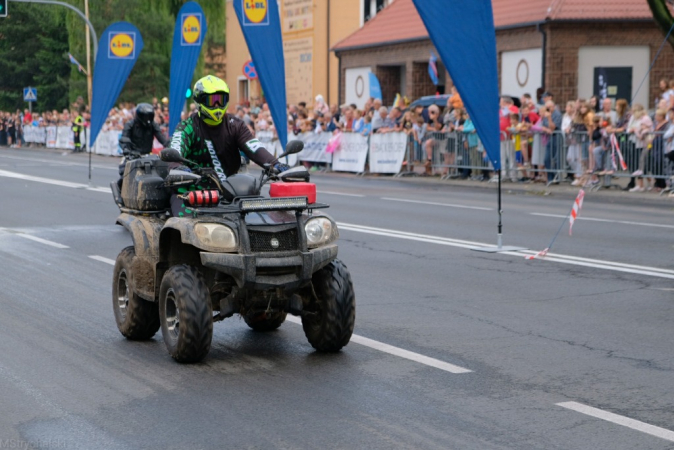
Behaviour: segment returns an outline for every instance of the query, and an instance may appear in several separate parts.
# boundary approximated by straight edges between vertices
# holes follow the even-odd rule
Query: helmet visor
[[[199,103],[208,108],[223,107],[227,105],[229,100],[229,94],[222,92],[219,92],[211,94],[202,94],[199,98]]]

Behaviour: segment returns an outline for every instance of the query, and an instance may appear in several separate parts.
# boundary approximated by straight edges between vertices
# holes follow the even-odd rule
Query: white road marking
[[[592,407],[575,402],[563,402],[556,405],[584,414],[607,421],[627,427],[659,438],[674,442],[674,431],[651,425],[640,421]]]
[[[358,194],[340,193],[342,192],[327,191],[321,190],[316,192],[319,194],[324,194],[341,196],[356,197],[365,197],[365,195]]]
[[[115,266],[115,261],[111,259],[107,258],[97,255],[90,255],[89,258],[111,265]]]
[[[416,362],[452,373],[457,374],[468,373],[472,372],[471,370],[432,358],[416,353],[396,347],[377,341],[354,334],[351,338],[350,342],[356,343],[376,350]],[[288,316],[286,320],[293,323],[301,325],[301,319],[293,316]]]
[[[385,197],[381,200],[401,202],[414,203],[428,205],[442,206],[458,208],[478,210],[489,211],[493,211],[493,208],[484,207],[470,206],[455,204],[451,204],[434,202],[415,200],[395,198],[387,198]]]
[[[670,279],[674,279],[674,270],[645,266],[636,265],[578,257],[552,253],[550,253],[544,258],[539,259],[539,261],[548,261],[587,267],[591,267],[622,272],[637,274]],[[337,223],[340,229],[362,233],[384,236],[448,246],[463,248],[471,248],[489,245],[485,243],[453,239],[436,236],[411,233],[394,230],[357,225],[345,223]],[[502,254],[507,255],[521,257],[525,254],[533,255],[537,252],[525,250],[520,252],[503,252]]]
[[[24,161],[31,161],[48,164],[55,167],[65,167],[69,166],[76,167],[88,167],[88,163],[83,163],[60,161],[49,160],[45,159],[33,158],[27,158],[22,156],[0,155],[0,159],[1,158]],[[100,169],[113,170],[118,170],[118,168],[116,167],[105,166],[96,164],[92,164],[92,168]],[[71,152],[63,152],[62,155],[67,155]],[[6,165],[5,163],[0,165]]]
[[[16,233],[16,235],[24,238],[27,239],[57,248],[61,249],[65,249],[70,248],[67,246],[62,244],[47,240],[34,236],[28,234],[20,233]]]
[[[65,187],[83,189],[100,192],[112,193],[111,192],[110,188],[88,186],[87,184],[75,183],[47,178],[27,175],[1,170],[0,171],[0,177],[4,177],[37,182]]]
[[[628,221],[614,220],[597,218],[585,217],[579,217],[575,220],[589,221],[602,222],[623,224],[632,225],[644,226],[649,227],[654,227],[674,229],[674,225],[670,225],[650,223]],[[565,218],[569,216],[553,214],[534,213],[528,213],[531,215],[544,217],[559,218]]]
[[[397,356],[452,373],[459,374],[472,372],[471,370],[406,350],[367,338],[353,334],[350,341],[358,344],[393,355]],[[114,265],[116,261],[97,255],[91,255],[89,258],[109,264]],[[301,325],[301,319],[293,316],[288,315],[286,320],[293,323]]]

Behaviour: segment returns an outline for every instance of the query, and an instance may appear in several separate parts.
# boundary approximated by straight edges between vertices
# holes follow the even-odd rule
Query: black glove
[[[290,169],[291,168],[287,165],[282,163],[277,163],[274,165],[275,173],[277,173],[278,174],[286,171]]]

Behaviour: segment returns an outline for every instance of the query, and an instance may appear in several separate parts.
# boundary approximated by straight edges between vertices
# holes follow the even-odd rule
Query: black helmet
[[[144,126],[150,126],[154,119],[154,110],[151,104],[145,103],[141,103],[137,105],[136,112],[136,119]]]

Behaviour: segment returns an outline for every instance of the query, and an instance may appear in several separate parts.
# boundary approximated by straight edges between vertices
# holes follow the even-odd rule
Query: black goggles
[[[203,94],[199,95],[197,99],[198,103],[208,108],[218,107],[223,107],[227,105],[229,100],[229,94],[224,92],[218,92],[211,94]]]

